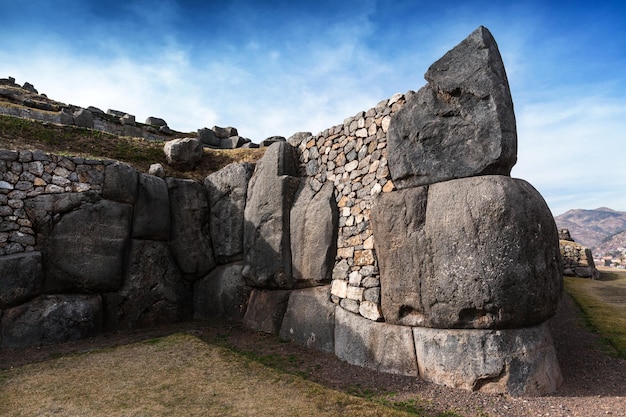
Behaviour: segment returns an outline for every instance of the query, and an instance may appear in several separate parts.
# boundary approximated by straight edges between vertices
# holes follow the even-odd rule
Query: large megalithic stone
[[[389,169],[396,188],[400,189],[439,182],[451,179],[490,174],[508,175],[516,161],[517,143],[515,116],[507,78],[502,60],[496,43],[489,30],[481,26],[429,68],[425,75],[428,83],[415,94],[408,97],[406,104],[392,118],[388,132]]]
[[[247,284],[253,287],[273,289],[291,289],[294,285],[292,273],[290,238],[290,211],[301,180],[298,177],[298,160],[295,149],[286,142],[277,142],[269,146],[257,165],[248,187],[247,200],[244,212],[244,263],[243,274]]]
[[[382,194],[377,199],[372,210],[372,221],[381,276],[381,307],[386,321],[395,324],[439,328],[505,329],[538,325],[553,315],[556,311],[562,288],[558,234],[552,215],[540,194],[525,181],[504,176],[481,176],[450,181]]]

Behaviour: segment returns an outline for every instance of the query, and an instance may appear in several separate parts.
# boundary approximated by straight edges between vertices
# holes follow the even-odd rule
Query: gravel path
[[[626,360],[614,358],[602,350],[602,344],[598,336],[585,329],[577,315],[577,308],[569,296],[564,295],[559,311],[549,322],[564,377],[564,384],[556,393],[543,397],[512,398],[505,396],[460,391],[434,385],[414,378],[378,373],[340,362],[334,355],[308,350],[294,344],[281,342],[274,336],[243,329],[238,324],[210,323],[183,323],[130,333],[116,333],[77,342],[45,347],[15,350],[9,349],[0,350],[0,370],[50,358],[66,353],[81,352],[107,346],[113,346],[180,331],[187,331],[207,341],[218,343],[277,361],[280,368],[306,375],[310,379],[340,390],[370,396],[393,393],[392,402],[421,398],[427,415],[433,417],[444,411],[452,410],[459,415],[470,417],[503,416],[512,417],[557,416],[583,417],[606,416],[617,416],[626,417]]]

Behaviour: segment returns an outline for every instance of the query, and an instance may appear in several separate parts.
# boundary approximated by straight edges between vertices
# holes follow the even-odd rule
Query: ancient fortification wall
[[[451,387],[534,396],[557,390],[562,378],[545,321],[555,313],[562,288],[558,236],[552,215],[538,192],[524,181],[509,177],[516,158],[515,118],[504,67],[492,35],[482,26],[437,62],[426,73],[427,84],[417,92],[401,93],[318,134],[299,133],[270,145],[256,166],[246,163],[233,164],[207,177],[203,183],[143,174],[114,161],[93,161],[27,152],[0,151],[0,349],[42,344],[87,337],[107,329],[126,329],[194,318],[223,317],[307,346],[336,354],[342,360],[384,372],[411,375]]]

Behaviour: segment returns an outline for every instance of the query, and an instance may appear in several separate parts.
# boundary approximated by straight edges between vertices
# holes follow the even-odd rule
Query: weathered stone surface
[[[563,268],[563,275],[580,277],[585,278],[598,279],[600,274],[596,267],[591,250],[584,246],[573,241],[573,240],[560,240],[559,245]]]
[[[80,209],[65,214],[53,226],[48,239],[46,258],[47,262],[46,291],[69,290],[83,292],[115,291],[120,285],[125,252],[130,234],[130,225],[132,214],[132,205],[103,200],[92,204],[83,204]]]
[[[298,147],[303,141],[307,140],[313,136],[311,132],[297,132],[287,139],[287,142],[291,145],[295,147]]]
[[[334,348],[335,306],[330,300],[329,286],[323,286],[292,291],[279,334],[282,339],[293,341],[306,347],[332,353]]]
[[[307,179],[301,181],[301,185],[290,213],[290,221],[292,268],[292,273],[295,287],[302,287],[313,286],[330,282],[335,261],[338,223],[338,209],[333,193],[333,187],[332,183],[327,183],[316,193],[309,185]]]
[[[265,290],[255,289],[251,292],[243,322],[246,327],[263,332],[274,334],[278,334],[287,308],[291,290]]]
[[[38,295],[41,289],[43,277],[41,252],[29,252],[0,257],[0,309],[10,307]]]
[[[555,392],[562,382],[562,378],[554,347],[546,324],[535,327],[507,330],[443,329],[413,328],[420,376],[427,381],[456,388],[517,396],[537,396]]]
[[[194,289],[194,299],[193,303],[194,311],[194,319],[204,319],[216,317],[220,317],[235,321],[242,321],[246,312],[247,303],[250,295],[251,289],[245,285],[242,274],[243,263],[242,261],[218,267],[208,275],[202,279],[195,282]]]
[[[148,117],[145,121],[145,124],[153,126],[164,127],[162,126],[167,126],[167,124],[165,120],[161,118],[150,116],[152,117]]]
[[[0,339],[2,348],[16,348],[45,345],[77,340],[96,335],[102,328],[102,304],[100,295],[50,295],[37,298],[27,303],[5,310],[0,321]]]
[[[357,314],[351,313],[338,306],[335,313],[335,353],[338,358],[346,362],[382,372],[412,376],[418,376],[418,370],[412,331],[410,327],[371,321]]]
[[[244,138],[240,136],[231,136],[229,137],[220,139],[220,143],[219,147],[222,149],[234,149],[242,146],[246,142],[245,138]]]
[[[52,226],[48,224],[54,214],[61,214],[77,208],[83,203],[88,202],[93,202],[98,201],[97,197],[90,193],[64,193],[60,194],[44,194],[33,197],[24,201],[24,208],[28,215],[42,232],[46,232],[49,226]]]
[[[193,280],[202,278],[214,268],[215,264],[209,227],[209,208],[207,195],[203,186],[193,181],[173,178],[166,179],[170,197],[171,229],[170,238],[170,247],[173,255],[179,267],[187,279]]]
[[[393,116],[388,131],[389,167],[395,186],[400,189],[458,178],[487,174],[509,175],[512,167],[516,163],[517,141],[514,111],[506,74],[496,42],[486,28],[480,27],[431,66],[425,75],[428,84],[407,100],[406,104]]]
[[[571,236],[569,229],[565,228],[562,228],[558,230],[559,238],[559,240],[562,240],[574,242],[574,240]]]
[[[249,181],[254,171],[254,165],[247,163],[233,163],[205,178],[204,185],[208,193],[210,209],[210,229],[215,256],[218,263],[227,263],[243,258],[244,212]]]
[[[124,203],[134,204],[136,200],[137,189],[138,185],[138,173],[132,166],[120,162],[116,162],[107,166],[105,170],[105,177],[102,192],[104,198]]]
[[[203,148],[201,143],[198,139],[192,138],[180,138],[167,141],[164,146],[164,151],[166,158],[168,164],[178,169],[185,170],[192,170],[202,158],[203,154]]]
[[[557,230],[548,207],[535,189],[524,181],[503,176],[483,176],[440,183],[425,187],[388,193],[380,196],[372,213],[372,219],[380,263],[382,308],[386,320],[391,323],[442,328],[505,328],[529,326],[541,323],[555,313],[562,288]]]
[[[220,138],[218,138],[213,130],[207,128],[198,129],[198,138],[200,142],[204,145],[217,148],[220,146]]]
[[[79,127],[94,129],[94,122],[93,115],[90,110],[84,109],[80,109],[73,113],[74,124]]]
[[[136,239],[165,240],[169,239],[170,231],[170,206],[168,188],[165,180],[151,175],[141,174],[139,178],[132,230],[132,237]]]
[[[155,326],[155,325],[180,321],[191,318],[191,286],[183,280],[182,276],[171,255],[166,242],[143,240],[131,240],[129,252],[129,264],[124,277],[123,284],[117,292],[104,294],[105,315],[105,326],[110,329],[126,329]]]
[[[234,136],[238,136],[238,132],[236,128],[230,126],[223,128],[225,127],[214,126],[212,129],[215,134],[216,137],[221,139],[228,138]]]
[[[279,142],[270,146],[258,163],[249,185],[246,205],[244,213],[244,255],[245,265],[243,273],[249,285],[262,288],[289,289],[293,287],[289,225],[289,216],[293,198],[299,186],[299,178],[295,177],[297,173],[297,158],[294,148],[285,142]]]

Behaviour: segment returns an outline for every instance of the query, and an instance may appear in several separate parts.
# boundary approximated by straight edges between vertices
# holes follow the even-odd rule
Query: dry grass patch
[[[163,151],[164,142],[112,135],[104,132],[72,126],[64,126],[0,115],[0,149],[19,150],[39,150],[57,155],[76,156],[98,160],[105,159],[116,160],[127,163],[141,172],[147,172],[152,163],[162,163],[168,177],[187,178],[201,181],[209,174],[214,172],[233,162],[256,162],[265,153],[265,148],[224,150],[205,149],[203,159],[193,171],[179,171],[168,166]],[[190,133],[181,136],[197,136]]]
[[[616,352],[619,357],[626,358],[626,271],[600,269],[601,275],[599,280],[594,280],[568,277],[564,277],[565,289],[580,307],[584,316],[585,321],[595,330],[600,333],[602,337]]]
[[[115,348],[65,357],[0,372],[0,415],[7,416],[105,416],[249,416],[253,415],[290,416],[400,416],[415,415],[330,389],[299,377],[271,369],[224,348],[208,344],[189,334],[178,334],[166,337]]]

